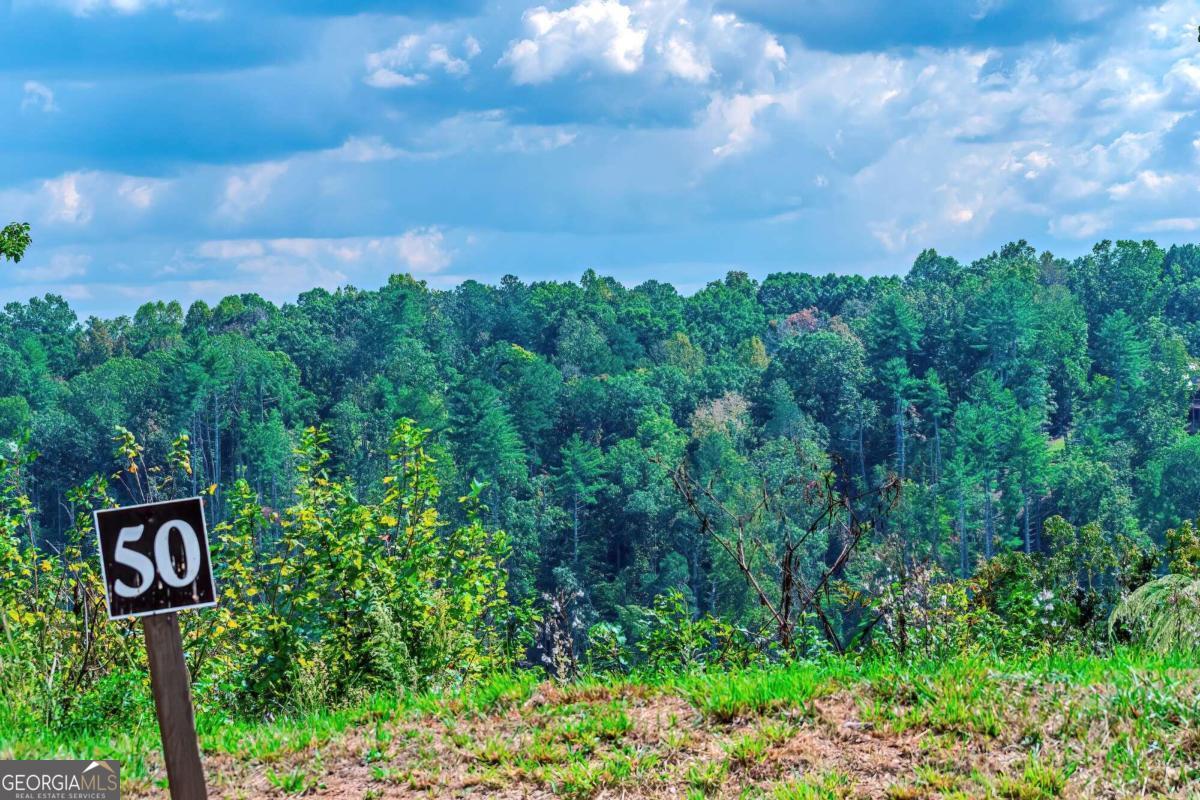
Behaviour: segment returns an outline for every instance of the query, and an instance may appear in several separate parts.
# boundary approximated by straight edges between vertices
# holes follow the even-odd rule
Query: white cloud
[[[707,263],[739,260],[745,220],[773,220],[772,241],[757,241],[746,267],[760,270],[767,261],[840,269],[898,269],[925,243],[967,259],[1021,236],[1068,256],[1084,250],[1087,239],[1154,230],[1181,241],[1199,231],[1200,55],[1192,26],[1197,0],[1167,0],[1099,33],[987,49],[971,42],[859,52],[819,51],[733,14],[712,12],[713,0],[525,0],[513,16],[511,4],[487,4],[480,16],[419,28],[403,17],[345,19],[320,45],[343,59],[342,44],[387,32],[378,53],[354,52],[356,79],[381,88],[422,88],[419,110],[369,91],[366,106],[324,120],[321,132],[340,131],[324,149],[281,155],[274,165],[179,167],[167,189],[144,177],[87,171],[0,189],[0,218],[44,222],[43,246],[108,236],[133,242],[169,235],[209,244],[185,247],[194,263],[226,270],[257,259],[316,279],[344,273],[360,284],[398,268],[474,275],[470,244],[438,222],[471,218],[489,236],[520,236],[530,270],[568,269],[573,255],[598,263],[619,247],[686,250],[721,225],[723,249]],[[72,104],[74,76],[55,70],[51,98],[36,90],[12,94],[10,110]],[[230,242],[231,220],[270,224],[271,235],[302,237]],[[551,81],[588,83],[578,91],[504,88],[496,80],[546,87]],[[330,233],[386,230],[404,220],[394,237],[321,239]],[[612,246],[567,238],[582,231],[614,237]],[[481,42],[468,35],[468,25],[494,36],[512,30]],[[427,192],[397,192],[396,186],[430,186]],[[93,14],[113,4],[90,0]]]
[[[274,183],[289,170],[286,163],[268,162],[253,166],[229,176],[225,182],[222,200],[218,208],[218,213],[223,216],[241,220],[251,211],[263,205],[269,197]]]
[[[578,136],[578,131],[574,126],[517,124],[513,122],[504,110],[495,109],[479,112],[463,112],[443,120],[429,129],[418,143],[419,149],[406,155],[430,158],[446,158],[465,153],[476,155],[484,153],[517,153],[528,154],[552,151],[573,144]]]
[[[365,83],[375,88],[388,89],[415,86],[426,81],[429,77],[425,74],[405,75],[388,68],[379,68],[370,72],[364,79]]]
[[[117,185],[117,194],[130,205],[140,211],[144,211],[148,209],[154,204],[156,197],[164,182],[133,178],[126,178]]]
[[[1194,232],[1200,229],[1200,217],[1175,217],[1150,221],[1140,226],[1139,231],[1154,233],[1171,232]]]
[[[54,92],[46,85],[37,81],[30,80],[25,82],[23,88],[24,94],[21,104],[21,110],[34,109],[47,113],[55,112],[59,110],[55,102]]]
[[[1142,170],[1132,180],[1112,185],[1108,191],[1110,196],[1114,199],[1124,199],[1131,196],[1150,197],[1161,195],[1177,184],[1176,176],[1156,172],[1152,170]]]
[[[400,260],[409,268],[417,272],[436,272],[447,266],[452,259],[445,247],[444,234],[438,228],[424,228],[408,231],[398,238],[390,242]]]
[[[460,77],[469,73],[470,68],[466,60],[452,56],[444,45],[436,44],[430,47],[427,56],[428,62],[431,66],[440,68],[449,74]]]
[[[432,73],[441,72],[460,79],[470,73],[469,61],[482,52],[478,41],[471,36],[467,36],[460,45],[462,56],[455,55],[447,42],[441,40],[446,36],[442,29],[435,27],[422,34],[409,34],[401,38],[391,47],[367,55],[365,61],[367,73],[364,82],[376,88],[389,89],[415,86],[429,81]]]
[[[81,192],[79,185],[82,173],[68,173],[58,178],[44,181],[42,185],[42,190],[48,201],[47,215],[50,220],[72,224],[85,224],[91,220],[93,211],[91,200]]]
[[[710,5],[673,0],[584,0],[556,11],[541,5],[523,12],[524,36],[510,42],[498,65],[509,67],[516,84],[542,84],[574,72],[584,79],[608,75],[646,75],[655,87],[665,80],[678,79],[701,86],[720,78],[726,92],[750,94],[767,89],[787,66],[788,54],[774,35],[757,25],[743,22],[731,13],[713,13]]]
[[[377,285],[394,273],[435,274],[454,261],[446,233],[439,228],[421,226],[394,236],[325,238],[312,237],[217,239],[201,242],[175,259],[178,263],[161,272],[163,281],[174,279],[185,296],[214,299],[232,293],[254,291],[276,301],[293,300],[297,294],[317,286],[332,289],[352,283],[361,286]]]
[[[387,273],[405,270],[416,272],[436,272],[448,266],[453,259],[443,231],[435,226],[411,229],[397,236],[332,238],[298,237],[263,239],[259,238],[204,241],[195,248],[194,255],[200,259],[233,262],[239,270],[246,271],[263,266],[279,269],[289,264],[294,268],[305,267],[311,271],[321,269],[332,275],[353,265]]]
[[[445,247],[445,235],[437,228],[418,228],[389,239],[373,239],[367,243],[367,250],[373,253],[381,253],[388,257],[392,255],[406,268],[415,272],[436,272],[443,269],[450,264],[450,254]]]
[[[355,137],[351,136],[341,146],[328,152],[340,160],[361,163],[365,163],[392,160],[405,154],[404,151],[389,144],[381,136]]]
[[[767,36],[763,45],[763,54],[766,59],[781,64],[787,63],[787,53],[785,49],[774,36]]]
[[[1106,213],[1089,211],[1072,214],[1063,215],[1052,221],[1050,227],[1051,233],[1072,239],[1088,239],[1102,233],[1111,223],[1111,217]]]
[[[671,74],[686,80],[698,83],[707,82],[713,73],[713,68],[706,55],[698,51],[695,44],[678,35],[673,35],[667,41],[662,50],[667,71]]]
[[[760,112],[778,102],[778,98],[769,94],[737,94],[730,97],[714,95],[707,110],[707,125],[722,142],[712,148],[712,153],[720,159],[747,150],[757,134],[755,119]]]
[[[549,81],[567,72],[581,68],[596,68],[609,73],[632,74],[642,67],[648,30],[635,26],[631,9],[617,0],[584,0],[578,4],[559,11],[552,11],[544,6],[529,9],[522,15],[527,38],[512,42],[499,63],[512,67],[514,81],[519,84],[537,84]]]

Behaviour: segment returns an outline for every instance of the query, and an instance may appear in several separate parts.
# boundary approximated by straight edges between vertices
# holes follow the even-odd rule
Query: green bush
[[[392,434],[388,469],[378,503],[361,502],[351,485],[330,475],[328,439],[320,429],[307,429],[296,450],[297,479],[293,505],[279,512],[266,509],[246,481],[238,481],[226,494],[227,519],[213,528],[219,606],[180,616],[199,708],[234,715],[308,710],[355,701],[374,692],[461,682],[506,666],[514,635],[503,564],[509,550],[504,533],[485,529],[480,518],[479,483],[460,502],[465,523],[452,527],[439,513],[440,487],[424,445],[428,432],[402,419]],[[140,625],[107,619],[89,510],[112,504],[103,478],[95,478],[68,498],[77,519],[60,554],[37,546],[32,506],[22,490],[24,471],[35,456],[17,445],[0,455],[0,676],[5,702],[0,705],[0,730],[21,730],[40,725],[98,731],[151,712]],[[176,439],[167,467],[146,467],[138,441],[120,428],[116,453],[124,468],[113,477],[144,501],[168,498],[191,476],[186,435]]]
[[[1200,578],[1182,574],[1168,574],[1141,587],[1118,605],[1110,619],[1110,633],[1115,637],[1127,636],[1140,645],[1159,652],[1183,651],[1200,652]]]

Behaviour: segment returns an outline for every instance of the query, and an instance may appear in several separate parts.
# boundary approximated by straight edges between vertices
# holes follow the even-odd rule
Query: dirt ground
[[[986,732],[922,719],[895,705],[882,714],[867,690],[839,690],[804,705],[717,723],[678,696],[632,687],[576,694],[545,684],[523,701],[490,712],[454,711],[359,724],[334,741],[257,761],[221,754],[205,756],[211,798],[223,800],[309,796],[333,800],[434,797],[541,798],[768,798],[772,800],[817,800],[821,798],[1018,798],[1200,797],[1200,786],[1188,779],[1197,772],[1200,732],[1186,726],[1176,728],[1177,742],[1147,746],[1136,775],[1114,768],[1114,743],[1137,726],[1136,708],[1131,721],[1078,710],[1103,708],[1106,699],[1096,694],[1047,698],[1018,692],[1006,697],[998,711],[999,727]],[[135,799],[167,796],[163,789],[149,784],[126,794]]]

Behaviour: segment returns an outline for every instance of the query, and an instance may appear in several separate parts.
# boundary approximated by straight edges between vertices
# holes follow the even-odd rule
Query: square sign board
[[[141,616],[215,605],[217,596],[212,572],[202,498],[187,499],[94,511],[109,614],[110,619]]]

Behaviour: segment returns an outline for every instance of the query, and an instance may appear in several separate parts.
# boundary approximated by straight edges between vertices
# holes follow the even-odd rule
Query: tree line
[[[62,548],[76,523],[70,498],[77,487],[123,468],[113,449],[114,431],[125,429],[148,464],[168,464],[186,434],[191,459],[177,494],[207,494],[213,523],[232,522],[253,502],[262,510],[262,537],[277,543],[289,535],[277,520],[306,484],[302,467],[317,429],[328,469],[364,502],[384,503],[398,419],[428,433],[422,446],[441,492],[437,511],[454,531],[478,524],[505,533],[507,594],[513,603],[569,602],[572,627],[638,639],[661,597],[677,598],[690,619],[710,618],[744,626],[748,636],[787,630],[787,648],[848,647],[897,620],[879,610],[951,578],[967,580],[1011,553],[1044,559],[1075,552],[1063,574],[1082,575],[1091,557],[1099,584],[1133,586],[1159,570],[1166,532],[1200,513],[1200,440],[1188,435],[1200,339],[1200,247],[1106,240],[1078,259],[1058,258],[1020,241],[968,264],[927,249],[904,276],[772,274],[760,282],[737,271],[689,296],[656,279],[631,287],[588,270],[578,282],[468,281],[447,292],[399,274],[378,290],[314,289],[281,306],[247,293],[209,304],[154,300],[127,317],[79,319],[66,301],[53,295],[7,305],[0,317],[0,437],[38,455],[20,471],[21,490],[34,508],[29,534],[40,548]],[[109,482],[114,502],[136,501],[121,482]],[[13,229],[13,254],[24,252],[28,231]]]

